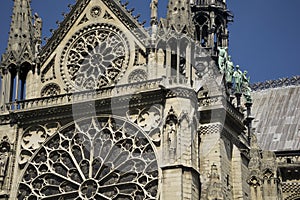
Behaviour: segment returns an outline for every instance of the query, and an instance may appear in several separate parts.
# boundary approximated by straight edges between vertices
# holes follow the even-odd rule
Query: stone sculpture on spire
[[[150,5],[151,13],[151,25],[159,23],[158,22],[158,12],[157,14],[158,10],[157,12],[158,4],[158,0],[152,0]]]

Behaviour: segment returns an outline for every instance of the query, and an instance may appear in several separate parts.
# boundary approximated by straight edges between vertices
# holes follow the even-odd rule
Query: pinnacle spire
[[[168,6],[167,19],[168,23],[168,27],[173,27],[176,31],[180,32],[184,32],[184,31],[192,35],[193,35],[193,25],[191,17],[191,11],[190,0],[169,0]]]
[[[39,37],[37,37],[37,32],[40,33],[41,28],[41,20],[35,14],[36,21],[40,24],[36,26],[40,31],[36,30],[33,24],[32,19],[33,19],[31,9],[31,5],[30,7],[31,0],[14,0],[14,4],[9,36],[7,49],[2,58],[2,65],[7,66],[11,64],[19,65],[25,62],[32,64],[34,60],[35,47],[38,42],[40,45]]]

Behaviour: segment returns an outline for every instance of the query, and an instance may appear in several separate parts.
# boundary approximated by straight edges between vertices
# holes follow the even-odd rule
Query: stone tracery
[[[132,71],[128,77],[128,81],[129,83],[133,83],[145,81],[147,80],[147,72],[146,74],[145,70],[139,69],[135,69],[137,70]]]
[[[109,200],[118,199],[155,199],[157,194],[158,184],[158,168],[155,153],[144,133],[133,124],[117,118],[101,117],[95,119],[88,119],[76,122],[65,128],[46,141],[44,146],[40,148],[27,166],[24,173],[19,189],[18,199],[105,199]]]
[[[58,84],[54,83],[50,83],[45,86],[44,87],[41,92],[41,96],[44,97],[55,96],[60,94],[61,92],[61,90]]]
[[[129,60],[129,45],[124,34],[117,28],[111,25],[105,25],[99,24],[86,27],[77,33],[76,36],[72,37],[67,45],[68,50],[62,57],[62,70],[66,76],[65,81],[69,86],[69,84],[78,89],[96,89],[113,83],[120,72],[127,68]]]

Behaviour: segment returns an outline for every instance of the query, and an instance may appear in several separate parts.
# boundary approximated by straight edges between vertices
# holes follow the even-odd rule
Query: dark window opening
[[[177,74],[177,54],[174,54],[172,51],[171,60],[171,76],[176,76]]]

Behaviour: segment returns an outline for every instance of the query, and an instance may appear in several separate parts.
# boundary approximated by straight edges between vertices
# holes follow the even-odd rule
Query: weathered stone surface
[[[151,0],[151,30],[146,30],[122,1],[114,0],[78,0],[44,46],[40,48],[42,19],[35,13],[33,25],[31,19],[30,0],[15,0],[8,46],[1,62],[0,141],[0,199],[73,199],[77,200],[92,199],[116,199],[197,200],[246,199],[261,200],[294,199],[299,196],[299,151],[284,152],[299,149],[299,87],[291,87],[255,92],[251,98],[248,77],[240,71],[241,83],[234,74],[234,66],[228,55],[228,33],[227,26],[233,16],[228,10],[225,1],[215,0],[199,1],[181,0],[169,0],[167,18],[158,21],[157,8],[158,0]],[[253,136],[251,110],[253,100],[254,124],[258,140]]]

